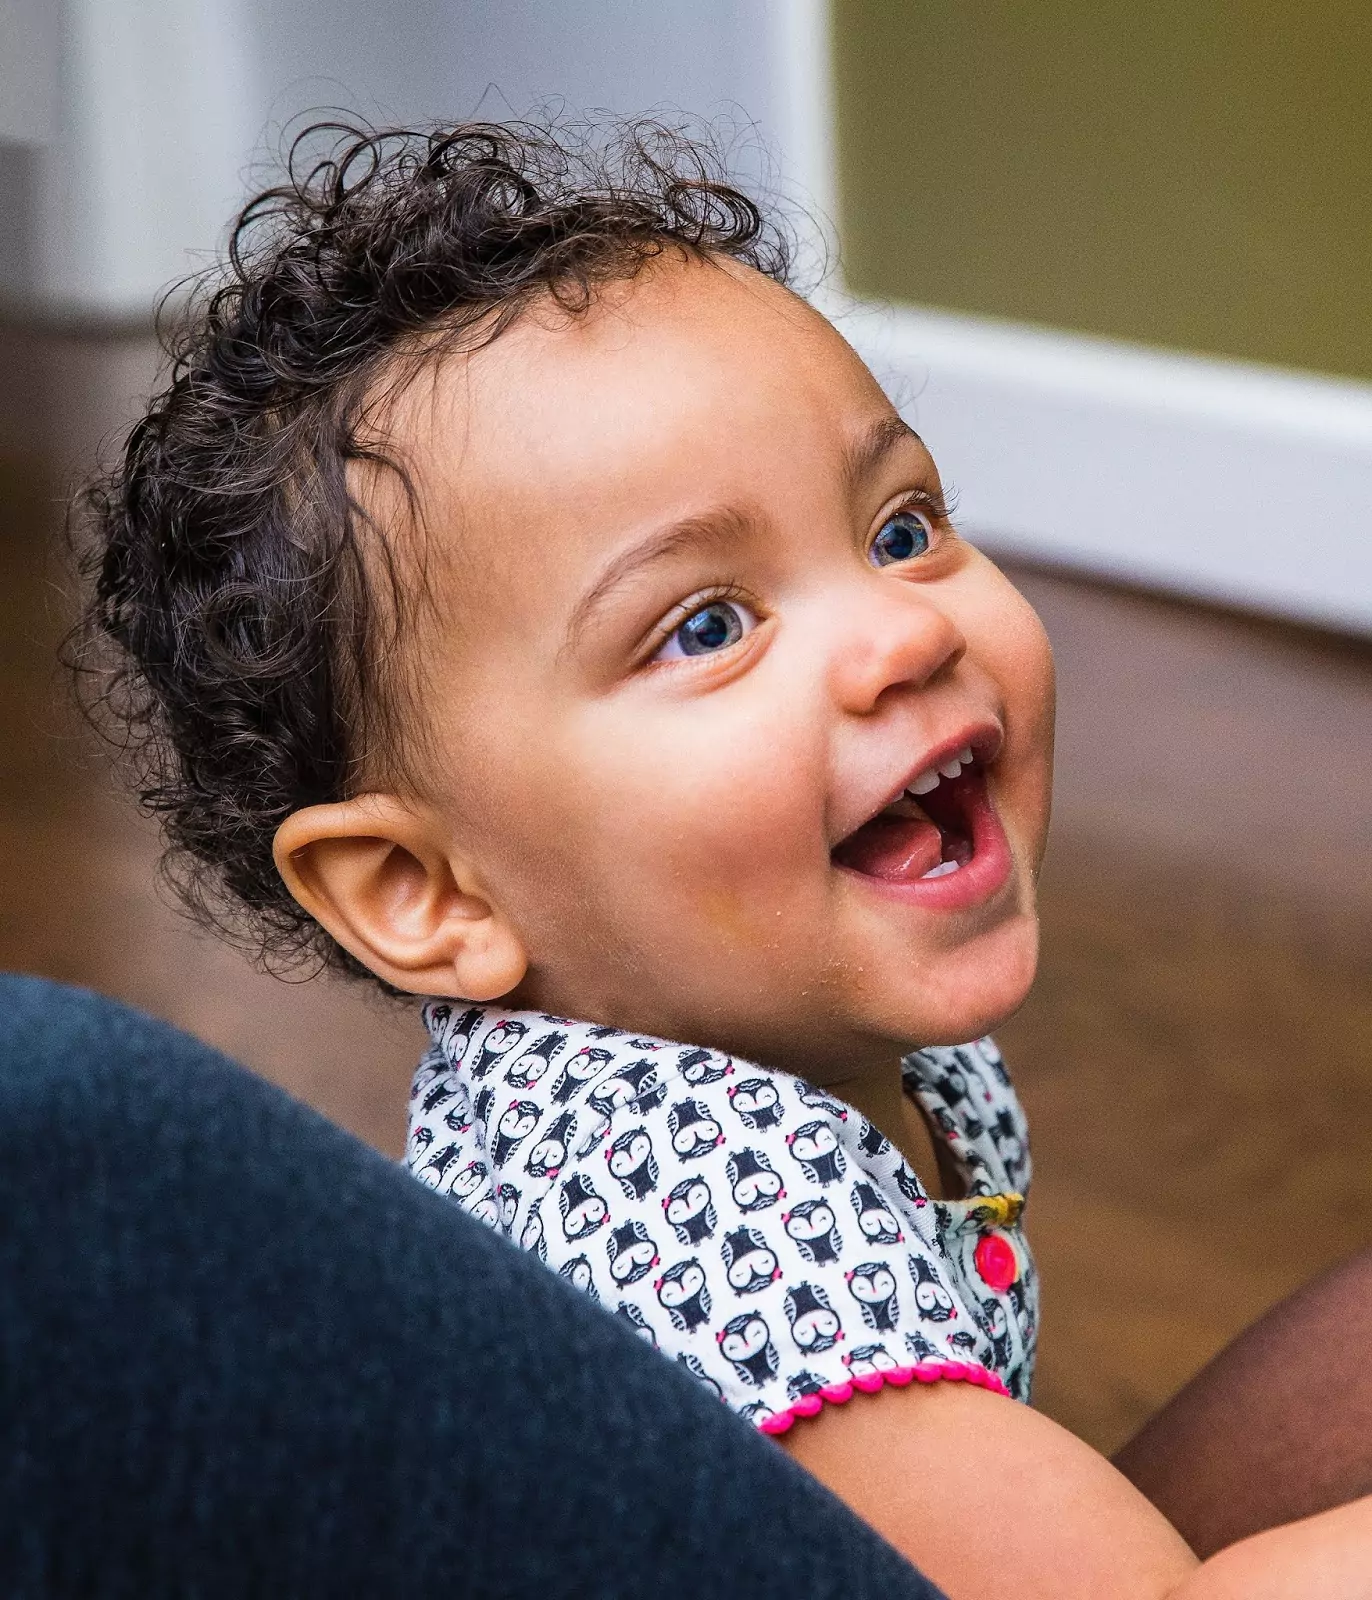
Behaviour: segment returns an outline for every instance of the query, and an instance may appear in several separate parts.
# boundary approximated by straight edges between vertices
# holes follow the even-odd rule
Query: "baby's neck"
[[[859,1111],[895,1145],[914,1169],[926,1191],[936,1199],[960,1197],[962,1188],[959,1176],[945,1155],[946,1145],[934,1138],[919,1105],[904,1091],[899,1062],[863,1070],[848,1077],[827,1079],[823,1087]]]

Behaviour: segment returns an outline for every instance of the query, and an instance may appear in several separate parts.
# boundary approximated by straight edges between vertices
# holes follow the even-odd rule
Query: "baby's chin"
[[[866,987],[856,1004],[864,1015],[853,1019],[862,1028],[890,1040],[893,1049],[903,1053],[924,1046],[963,1043],[994,1031],[1024,1005],[1036,975],[1039,943],[1036,917],[1026,912],[967,946],[941,952],[928,960],[889,970],[886,983]]]

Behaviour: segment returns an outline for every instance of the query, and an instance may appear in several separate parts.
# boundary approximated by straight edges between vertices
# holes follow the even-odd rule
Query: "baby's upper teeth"
[[[906,793],[917,796],[926,794],[936,788],[941,778],[956,779],[960,774],[963,766],[972,764],[973,754],[970,746],[964,746],[955,756],[937,768],[932,768],[915,779],[908,787]]]

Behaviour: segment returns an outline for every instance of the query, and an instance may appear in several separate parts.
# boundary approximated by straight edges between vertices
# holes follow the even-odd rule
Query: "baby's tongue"
[[[865,824],[836,848],[833,858],[838,864],[880,879],[903,882],[916,880],[941,863],[942,851],[941,836],[937,827],[928,820],[882,814]]]

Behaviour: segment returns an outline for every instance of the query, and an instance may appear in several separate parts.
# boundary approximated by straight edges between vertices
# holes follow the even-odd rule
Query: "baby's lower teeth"
[[[960,863],[954,860],[940,862],[939,864],[922,875],[922,879],[934,879],[958,871],[960,867]]]

